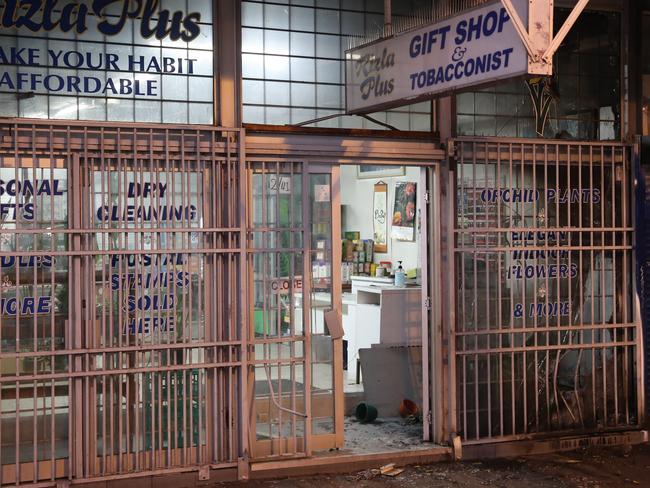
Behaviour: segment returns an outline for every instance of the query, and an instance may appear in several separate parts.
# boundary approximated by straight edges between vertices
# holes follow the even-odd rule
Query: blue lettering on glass
[[[513,245],[524,244],[524,246],[527,242],[544,241],[550,244],[561,242],[567,242],[569,234],[567,231],[561,231],[557,232],[553,231],[543,231],[511,231],[511,240]]]
[[[578,274],[578,269],[575,263],[569,264],[552,264],[546,265],[524,264],[516,264],[509,267],[507,273],[508,279],[518,279],[547,278],[552,279],[559,278],[563,279],[569,277],[576,278]]]
[[[541,318],[542,317],[546,317],[569,316],[570,312],[570,303],[565,301],[566,302],[555,302],[530,304],[528,310],[528,316],[532,318],[535,317]],[[520,303],[516,303],[513,308],[513,316],[516,318],[522,318],[524,306]]]
[[[0,220],[6,218],[13,220],[21,218],[27,221],[33,221],[35,214],[34,202],[22,203],[18,203],[16,197],[58,196],[63,196],[66,190],[58,179],[31,180],[27,179],[23,180],[19,180],[13,179],[5,181],[0,179],[0,196],[7,195],[15,200],[6,202],[0,203]]]
[[[201,19],[200,13],[194,12],[186,15],[180,11],[172,12],[159,8],[160,0],[94,0],[90,6],[74,1],[61,5],[58,0],[5,0],[0,20],[0,25],[5,28],[24,27],[34,32],[48,32],[58,28],[63,32],[73,31],[80,35],[88,30],[87,23],[88,16],[96,16],[99,20],[97,27],[98,32],[104,35],[111,36],[118,34],[124,29],[127,20],[134,19],[139,21],[141,35],[146,38],[154,37],[159,40],[169,37],[172,41],[182,40],[184,42],[189,42],[197,38],[200,33],[199,23]],[[118,16],[107,16],[106,9],[111,6],[117,6]]]
[[[198,210],[194,204],[177,206],[161,204],[156,206],[143,204],[139,205],[134,204],[120,205],[100,205],[96,211],[96,217],[99,222],[125,222],[180,221],[192,221],[198,219]],[[136,201],[156,199],[160,202],[166,196],[167,188],[167,183],[138,183],[130,182],[127,188],[127,197]]]
[[[61,196],[66,192],[62,186],[60,180],[56,179],[32,180],[27,179],[23,180],[19,180],[13,179],[5,181],[0,179],[0,196],[7,195],[11,197],[22,196]]]
[[[0,203],[0,220],[8,219],[15,220],[22,217],[25,220],[30,221],[34,221],[34,207],[33,203],[28,203],[24,204],[20,203]],[[22,210],[22,214],[18,213]]]
[[[147,295],[143,295],[136,298],[135,296],[131,295],[127,297],[127,302],[126,311],[130,313],[137,311],[170,311],[175,309],[175,295],[171,294],[167,295],[155,295],[151,296]]]
[[[480,198],[483,203],[529,203],[538,202],[543,194],[540,190],[528,188],[503,188],[499,189],[491,188],[486,188],[481,191]],[[598,204],[601,200],[601,190],[598,188],[573,188],[569,189],[549,189],[545,191],[546,201],[550,203],[589,203]]]
[[[177,307],[177,297],[171,290],[181,290],[190,285],[190,274],[186,271],[167,270],[167,267],[186,266],[186,255],[180,253],[167,255],[147,254],[140,255],[128,254],[111,256],[111,267],[119,269],[123,267],[132,268],[138,266],[142,269],[154,267],[161,270],[160,272],[146,272],[140,273],[132,272],[122,273],[112,272],[111,277],[111,290],[140,290],[137,295],[128,295],[122,308],[125,313],[145,312],[164,313],[166,315],[152,316],[131,317],[122,330],[124,334],[150,334],[157,330],[163,332],[171,332],[175,330],[175,317],[171,314]],[[164,191],[160,184],[134,184],[130,191]],[[156,293],[150,296],[145,293],[151,288]],[[160,293],[162,288],[167,288],[166,292]]]
[[[23,315],[45,314],[51,312],[52,298],[51,296],[41,296],[37,297],[29,296],[19,298],[13,297],[0,299],[0,312],[4,315],[12,316]]]
[[[111,256],[111,267],[117,267],[121,265],[129,267],[135,267],[137,265],[144,267],[155,265],[156,266],[181,266],[186,263],[183,254],[176,253],[161,255],[152,255],[148,254],[138,255],[134,254],[114,255]]]
[[[176,222],[197,220],[198,216],[198,212],[195,205],[182,206],[162,205],[158,206],[120,205],[104,205],[97,208],[96,217],[99,222],[131,222],[178,221]]]
[[[569,302],[550,302],[552,303],[547,303],[529,304],[529,317],[548,317],[565,316],[569,316]]]
[[[148,317],[142,317],[137,320],[137,327],[136,324],[136,318],[131,318],[128,322],[128,327],[125,323],[123,334],[127,334],[127,328],[130,335],[141,334],[150,334],[155,331],[158,330],[162,332],[173,332],[175,329],[175,316]]]
[[[40,73],[29,73],[19,72],[15,74],[15,78],[8,72],[4,72],[0,77],[0,89],[34,92],[42,86],[50,92],[56,93],[63,92],[71,94],[92,94],[132,96],[158,96],[158,85],[157,80],[132,80],[125,78],[100,80],[98,77],[70,75],[66,76],[54,75],[44,75]]]
[[[111,289],[115,291],[119,290],[120,288],[129,289],[133,286],[148,288],[155,287],[161,287],[166,288],[174,285],[178,287],[185,287],[189,285],[189,273],[180,271],[176,272],[144,273],[142,274],[131,273],[121,274],[116,273],[111,275]]]
[[[2,256],[0,259],[0,268],[5,269],[14,268],[18,267],[19,268],[51,268],[55,263],[55,258],[52,256],[22,256],[18,257],[12,256]]]

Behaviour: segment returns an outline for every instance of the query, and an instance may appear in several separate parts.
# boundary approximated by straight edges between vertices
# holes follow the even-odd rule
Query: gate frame
[[[96,459],[87,455],[86,447],[89,430],[98,427],[89,425],[95,415],[84,415],[84,409],[92,404],[92,390],[83,381],[85,377],[110,378],[117,374],[140,374],[124,370],[95,371],[82,364],[82,359],[89,355],[102,355],[101,350],[89,350],[83,337],[88,311],[79,298],[86,283],[80,281],[83,257],[91,255],[82,245],[82,236],[93,236],[103,229],[83,228],[82,210],[68,213],[68,226],[53,233],[68,236],[68,250],[54,253],[63,256],[73,263],[68,276],[71,317],[76,319],[66,328],[71,334],[66,350],[69,363],[65,373],[26,374],[17,376],[18,381],[46,381],[51,377],[63,377],[68,380],[68,412],[69,418],[68,457],[54,459],[54,465],[50,467],[50,461],[28,461],[1,466],[0,482],[42,486],[65,484],[73,481],[89,483],[167,474],[196,473],[203,479],[209,479],[211,469],[223,473],[236,471],[240,480],[248,477],[248,425],[242,413],[248,408],[246,385],[248,362],[248,335],[241,333],[247,320],[247,287],[243,285],[237,310],[239,326],[230,328],[231,340],[222,343],[239,351],[225,361],[214,359],[189,365],[203,370],[206,377],[204,407],[206,416],[214,410],[217,392],[207,376],[230,369],[229,381],[239,378],[226,401],[238,406],[238,412],[232,413],[232,425],[219,434],[230,439],[226,461],[214,463],[217,445],[212,439],[218,432],[210,421],[205,425],[205,445],[186,446],[188,450],[195,448],[203,451],[208,464],[192,463],[193,455],[188,455],[186,462],[164,468],[146,465],[139,471],[96,474]],[[61,158],[67,161],[68,187],[68,207],[81,209],[89,200],[83,193],[83,175],[81,159],[108,157],[134,159],[146,151],[153,151],[151,140],[157,142],[156,151],[169,151],[171,140],[176,141],[175,152],[167,158],[184,158],[187,154],[196,155],[196,160],[242,168],[245,155],[245,129],[194,125],[125,123],[0,118],[0,154],[10,157],[41,157]],[[240,270],[246,269],[246,204],[246,179],[240,177],[236,191],[239,209],[227,209],[231,214],[228,226],[223,229],[196,227],[205,236],[206,244],[195,252],[203,257],[223,255],[221,251],[208,243],[210,234],[223,231],[239,239],[238,246],[226,249],[228,256],[238,256]],[[209,341],[209,329],[214,326],[215,316],[207,317],[203,325],[206,335],[204,339],[183,344],[183,350],[195,347],[213,348],[216,343]],[[184,364],[176,367],[144,368],[143,372],[172,370],[189,371],[188,366]],[[50,251],[17,251],[2,252],[9,255],[51,254]],[[197,144],[190,149],[183,145],[188,137]],[[154,455],[162,450],[150,449],[139,452]],[[19,228],[13,234],[35,233]],[[20,358],[21,353],[7,353],[12,357]],[[95,256],[110,252],[97,250]],[[124,228],[122,232],[141,232]],[[237,277],[232,277],[229,283],[234,284]],[[161,227],[153,227],[151,231],[156,232]],[[13,383],[3,378],[2,383]]]
[[[455,336],[457,328],[456,278],[457,200],[457,145],[462,143],[509,144],[540,146],[590,146],[623,148],[628,159],[628,184],[627,193],[629,208],[631,235],[629,239],[631,266],[628,272],[633,275],[629,278],[633,319],[635,326],[636,399],[637,413],[636,425],[613,427],[589,431],[567,430],[510,435],[502,438],[490,437],[478,440],[462,440],[462,446],[477,447],[471,451],[483,456],[489,451],[492,456],[521,454],[520,442],[533,442],[541,447],[551,439],[559,439],[573,436],[578,440],[590,435],[614,436],[617,440],[612,443],[634,443],[648,441],[648,432],[641,430],[645,422],[645,404],[643,368],[644,361],[643,338],[637,276],[635,236],[636,218],[635,208],[636,200],[634,166],[639,153],[639,143],[627,143],[616,141],[594,141],[458,136],[447,139],[448,158],[445,169],[448,173],[448,191],[441,200],[446,207],[442,212],[451,225],[443,230],[443,242],[447,240],[446,254],[443,258],[443,265],[448,267],[448,276],[453,284],[443,291],[448,306],[442,311],[447,311],[445,328],[443,334],[442,349],[447,348],[449,362],[445,388],[437,393],[445,396],[443,401],[448,409],[447,421],[441,432],[441,441],[447,440],[453,446],[455,455],[460,459],[462,451],[458,420],[459,407],[457,403],[458,379],[456,368]],[[551,441],[555,447],[543,452],[555,450],[570,449],[578,444],[569,444],[565,447],[558,446]],[[498,449],[499,444],[509,445],[514,442],[513,448]],[[639,432],[640,438],[633,433]]]

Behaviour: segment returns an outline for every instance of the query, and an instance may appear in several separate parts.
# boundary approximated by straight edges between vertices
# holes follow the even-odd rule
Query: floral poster
[[[378,253],[387,253],[387,239],[388,235],[387,231],[388,225],[388,185],[382,182],[380,182],[374,185],[373,212],[373,229],[374,251]]]
[[[391,237],[398,240],[411,241],[415,241],[415,226],[416,204],[416,182],[397,182],[395,188],[395,197],[392,224]]]

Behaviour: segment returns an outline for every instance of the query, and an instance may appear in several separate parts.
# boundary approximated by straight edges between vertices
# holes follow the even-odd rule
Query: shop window
[[[68,237],[61,232],[68,224],[68,172],[64,159],[0,157],[0,251],[4,254],[0,259],[0,351],[3,356],[0,360],[0,373],[1,377],[40,375],[65,373],[69,368],[68,357],[57,353],[65,349],[68,326],[68,279],[69,261],[64,254],[68,249]],[[69,382],[67,378],[39,380],[29,379],[0,385],[0,428],[1,432],[0,465],[58,459],[68,457]]]
[[[383,27],[383,0],[329,1],[298,0],[286,1],[247,1],[242,1],[242,65],[243,87],[243,121],[247,123],[276,124],[295,124],[317,118],[345,112],[344,75],[343,55],[350,37],[378,33]],[[430,102],[425,102],[371,115],[376,119],[402,130],[430,130]],[[322,127],[385,129],[383,127],[361,117],[343,116],[313,124]],[[395,17],[409,15],[429,2],[417,0],[394,2]],[[281,94],[277,89],[280,84],[284,87]]]
[[[533,138],[538,137],[572,139],[614,140],[620,138],[620,17],[618,13],[602,12],[584,12],[559,49],[554,59],[554,75],[549,84],[546,96],[553,98],[547,120],[541,134],[527,82],[519,79],[505,82],[484,90],[457,94],[457,131],[459,135],[493,136]],[[562,25],[568,13],[565,9],[557,9],[555,16],[556,29]]]
[[[127,20],[122,30],[114,35],[105,35],[99,31],[94,13],[86,18],[86,30],[81,33],[71,30],[65,32],[60,29],[32,31],[25,26],[19,28],[3,26],[0,32],[0,117],[17,117],[51,119],[137,122],[213,124],[213,32],[211,3],[200,0],[183,0],[175,2],[161,2],[160,8],[175,12],[200,14],[197,37],[188,42],[181,39],[172,41],[169,36],[158,39],[154,36],[143,37],[140,27],[140,18]],[[112,16],[119,12],[116,5],[110,5],[106,11]],[[15,59],[11,57],[12,50],[23,50],[21,56]],[[35,54],[30,58],[24,58],[31,49]],[[76,3],[85,3],[92,12],[90,0]],[[53,14],[55,19],[60,14],[58,6]]]

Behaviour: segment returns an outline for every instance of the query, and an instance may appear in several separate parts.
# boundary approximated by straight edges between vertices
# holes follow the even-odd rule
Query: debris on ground
[[[382,475],[391,477],[395,477],[404,472],[404,468],[397,468],[394,463],[390,463],[381,467],[379,471]]]
[[[218,484],[219,488],[410,488],[474,488],[484,486],[500,488],[629,488],[648,485],[647,481],[650,477],[650,443],[631,447],[586,447],[575,451],[506,459],[476,461],[446,462],[410,466],[405,469],[395,467],[396,461],[375,469],[370,469],[346,475],[316,476],[309,478],[290,478],[273,481],[251,481],[246,483]]]

